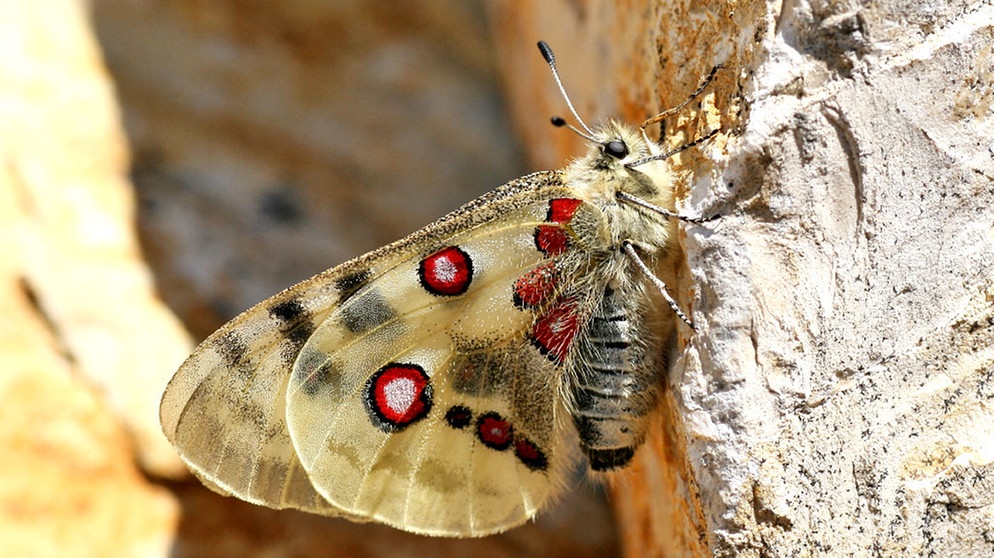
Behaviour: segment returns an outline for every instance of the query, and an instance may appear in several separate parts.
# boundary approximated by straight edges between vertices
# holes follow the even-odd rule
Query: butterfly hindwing
[[[559,444],[557,424],[561,364],[547,355],[531,336],[544,310],[552,306],[555,284],[531,281],[533,276],[550,268],[575,236],[568,219],[549,213],[569,191],[548,187],[510,199],[487,225],[443,238],[426,252],[375,277],[336,307],[306,343],[296,362],[287,395],[287,421],[297,452],[317,491],[343,510],[422,533],[478,535],[498,531],[527,520],[552,495],[566,457]],[[569,217],[584,214],[587,226],[594,220],[572,200]],[[550,293],[547,300],[524,304],[519,298],[541,298],[540,289]],[[542,249],[544,239],[558,242],[556,250]]]

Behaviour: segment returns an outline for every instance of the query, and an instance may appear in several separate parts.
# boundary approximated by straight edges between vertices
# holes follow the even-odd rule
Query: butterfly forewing
[[[562,461],[555,425],[560,369],[527,338],[541,308],[518,303],[515,290],[520,278],[555,261],[536,245],[536,230],[552,226],[545,234],[569,237],[564,223],[548,223],[550,202],[564,192],[551,187],[508,200],[498,217],[481,228],[453,235],[418,258],[404,262],[370,280],[334,310],[309,339],[296,362],[287,396],[287,421],[298,454],[320,494],[344,510],[419,532],[434,534],[484,534],[526,521],[550,495]]]
[[[163,397],[160,413],[164,431],[191,468],[210,487],[222,493],[236,495],[249,501],[277,508],[293,508],[330,515],[343,514],[315,491],[294,450],[285,422],[285,392],[290,370],[302,344],[341,298],[340,287],[333,278],[319,275],[248,310],[204,341],[174,376]]]

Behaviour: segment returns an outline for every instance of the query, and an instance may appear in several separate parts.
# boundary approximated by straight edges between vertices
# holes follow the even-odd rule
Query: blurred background
[[[482,193],[531,170],[558,167],[581,150],[571,134],[548,125],[548,116],[566,112],[534,43],[543,38],[557,48],[564,77],[588,121],[615,109],[610,96],[595,99],[597,74],[580,70],[605,57],[577,46],[576,27],[593,16],[582,3],[321,1],[197,0],[57,0],[41,3],[0,0],[0,148],[5,164],[0,180],[0,247],[5,255],[0,307],[8,318],[0,327],[0,442],[0,555],[7,556],[506,556],[612,556],[619,550],[613,519],[600,486],[579,474],[577,485],[533,524],[484,540],[444,540],[412,536],[386,527],[270,510],[213,494],[189,477],[158,430],[157,403],[162,387],[195,343],[242,310],[306,277],[408,234]]]
[[[416,2],[399,9],[394,3],[373,1],[319,2],[146,2],[102,0],[93,3],[93,22],[120,100],[132,155],[142,241],[169,304],[200,337],[210,333],[223,320],[295,282],[410,233],[463,203],[523,172],[524,166],[503,104],[487,15],[481,2]]]

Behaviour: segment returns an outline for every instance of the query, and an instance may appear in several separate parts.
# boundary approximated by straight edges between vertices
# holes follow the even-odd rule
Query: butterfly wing
[[[377,519],[414,532],[473,536],[498,531],[527,520],[553,492],[562,454],[555,436],[559,365],[548,354],[559,355],[548,323],[535,340],[538,308],[552,304],[540,294],[552,291],[542,267],[569,244],[570,224],[551,208],[550,200],[570,197],[559,172],[536,173],[511,182],[403,240],[314,277],[254,307],[208,338],[178,371],[163,397],[161,412],[164,430],[194,471],[214,489],[275,508],[291,507],[319,513]],[[596,228],[596,218],[592,217],[579,221]]]
[[[251,502],[279,509],[292,508],[328,515],[341,515],[339,511],[315,491],[293,448],[285,422],[285,390],[294,358],[307,336],[307,330],[329,313],[341,297],[333,280],[323,280],[319,275],[279,294],[243,313],[206,339],[184,363],[167,386],[160,405],[160,419],[165,434],[194,473],[209,487],[223,494],[234,495]]]
[[[331,313],[302,348],[287,390],[287,423],[300,459],[319,493],[344,510],[417,532],[440,535],[483,535],[515,525],[529,519],[553,492],[564,457],[555,434],[560,368],[533,345],[527,334],[537,318],[534,309],[515,302],[515,284],[550,258],[536,247],[536,228],[547,226],[550,199],[567,192],[559,187],[521,193],[505,202],[487,225],[432,241],[425,251],[368,281]]]

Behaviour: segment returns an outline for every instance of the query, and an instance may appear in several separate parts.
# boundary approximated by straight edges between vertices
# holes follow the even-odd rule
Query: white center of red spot
[[[426,416],[431,409],[432,401],[432,388],[427,374],[422,367],[414,364],[391,363],[377,371],[366,383],[365,398],[366,407],[375,425],[388,432],[394,432]]]
[[[386,406],[394,413],[398,415],[402,415],[408,412],[415,400],[417,395],[417,388],[415,382],[408,378],[396,378],[386,383],[382,388]]]
[[[434,272],[436,280],[446,283],[450,283],[456,279],[458,270],[456,265],[450,258],[447,257],[438,259],[435,263]]]

